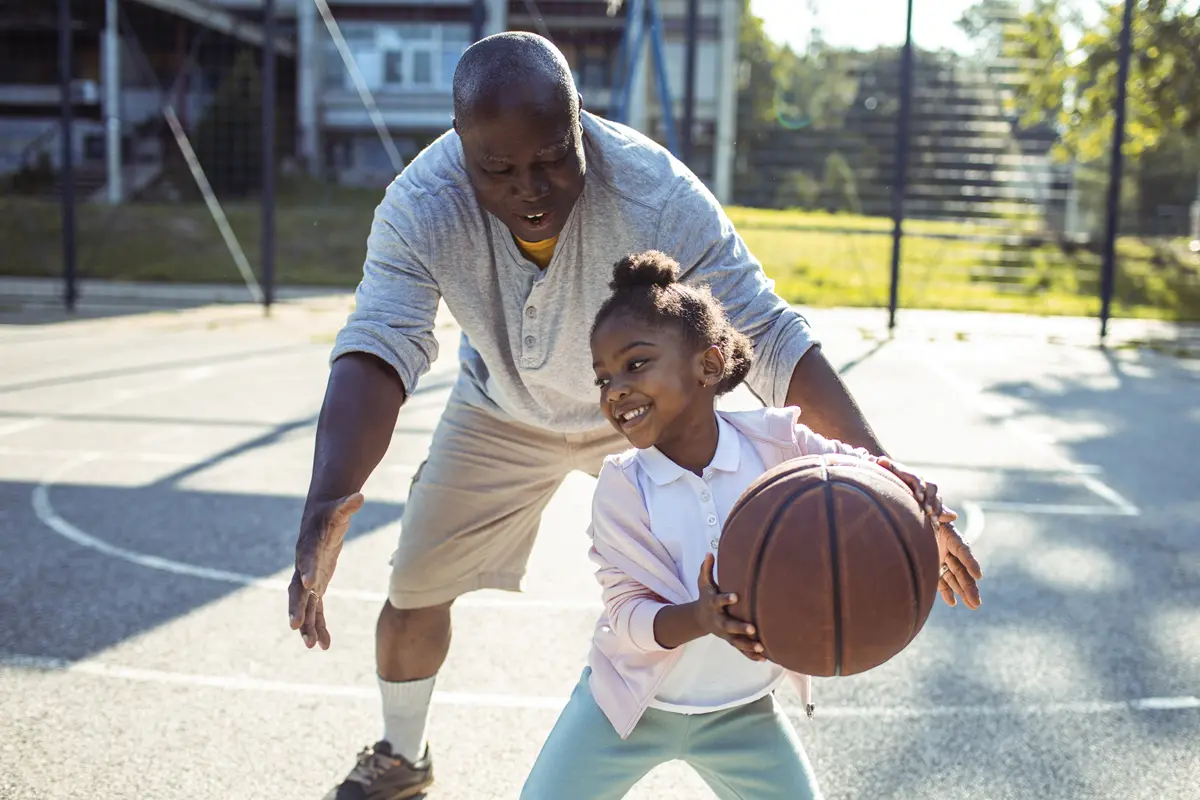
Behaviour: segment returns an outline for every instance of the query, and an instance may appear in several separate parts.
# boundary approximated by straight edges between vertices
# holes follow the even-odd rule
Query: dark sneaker
[[[343,782],[326,795],[325,800],[408,800],[419,795],[433,783],[432,765],[428,745],[423,757],[414,763],[399,755],[393,755],[388,741],[379,741],[374,746],[365,748],[359,755],[355,766]]]

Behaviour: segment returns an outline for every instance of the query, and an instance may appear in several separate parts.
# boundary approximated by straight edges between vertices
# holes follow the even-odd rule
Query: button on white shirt
[[[697,580],[705,555],[718,552],[720,531],[731,508],[749,484],[766,470],[752,444],[718,415],[718,444],[713,459],[701,477],[679,466],[655,448],[638,451],[643,470],[641,490],[647,506],[651,531],[670,553],[681,581],[695,600],[699,595]],[[708,635],[683,645],[680,655],[649,706],[680,713],[705,713],[752,702],[770,692],[783,680],[786,671],[770,662],[751,662],[734,647],[716,636]]]

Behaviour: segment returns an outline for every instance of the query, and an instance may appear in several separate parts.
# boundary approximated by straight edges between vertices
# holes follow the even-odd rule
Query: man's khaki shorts
[[[610,427],[583,434],[556,434],[496,416],[456,400],[453,395],[434,433],[429,455],[414,478],[403,515],[400,542],[391,559],[390,602],[395,608],[423,608],[446,603],[465,593],[481,589],[520,590],[543,510],[566,475],[575,469],[597,476],[606,455],[629,449],[629,443]]]

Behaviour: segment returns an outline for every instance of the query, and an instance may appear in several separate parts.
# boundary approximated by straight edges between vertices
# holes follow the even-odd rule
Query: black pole
[[[684,100],[681,147],[682,161],[690,166],[693,158],[693,138],[694,132],[696,67],[698,43],[698,22],[699,0],[688,0],[686,20],[686,50]],[[664,113],[671,113],[669,109],[664,109]]]
[[[483,38],[483,32],[487,14],[486,8],[483,0],[474,0],[472,4],[471,20],[472,32],[472,42],[476,42]]]
[[[61,104],[61,162],[60,169],[63,265],[64,271],[64,302],[68,311],[75,311],[77,301],[76,238],[73,150],[73,102],[72,91],[73,53],[71,7],[70,0],[58,0],[59,44],[59,69]]]
[[[1105,239],[1104,244],[1101,283],[1101,346],[1106,339],[1115,279],[1115,248],[1120,210],[1121,179],[1123,168],[1123,144],[1126,120],[1127,80],[1131,55],[1131,30],[1134,6],[1134,0],[1125,0],[1123,22],[1119,43],[1119,63],[1117,79],[1117,94],[1111,151]]]
[[[908,0],[907,7],[906,38],[902,56],[900,83],[900,105],[896,139],[895,170],[892,199],[893,243],[889,305],[889,332],[894,329],[897,309],[903,223],[909,149],[909,130],[912,89],[913,51],[912,31],[913,15],[913,0]]]
[[[276,70],[275,47],[276,23],[275,0],[264,0],[263,36],[262,103],[263,146],[261,259],[262,263],[262,285],[264,313],[269,315],[274,298],[275,213],[275,172],[276,150],[275,122],[276,106]]]

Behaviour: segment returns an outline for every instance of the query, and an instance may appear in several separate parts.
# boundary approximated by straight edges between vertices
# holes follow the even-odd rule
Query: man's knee
[[[376,665],[379,676],[388,681],[407,681],[427,678],[437,673],[447,656],[450,642],[450,602],[431,607],[415,609],[400,609],[387,602],[381,611],[376,630]]]
[[[449,624],[452,601],[423,608],[397,608],[389,600],[384,603],[380,616],[380,628],[385,627],[396,633],[408,636],[426,633],[439,633]]]

